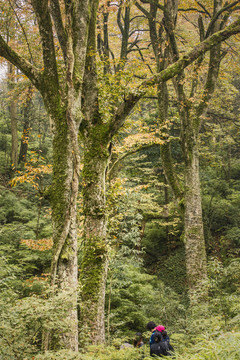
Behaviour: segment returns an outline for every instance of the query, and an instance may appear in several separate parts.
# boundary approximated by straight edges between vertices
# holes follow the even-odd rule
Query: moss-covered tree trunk
[[[198,141],[195,135],[191,140],[191,149],[188,148],[188,157],[185,156],[184,185],[184,240],[186,259],[186,266],[189,295],[190,301],[192,305],[206,299],[207,291],[207,271],[205,241],[204,236],[202,214],[201,190],[199,174],[199,164]]]
[[[183,84],[181,74],[176,80],[176,86],[179,103],[179,110],[182,127],[182,144],[185,163],[184,186],[184,200],[185,204],[184,223],[184,238],[186,257],[186,265],[190,299],[191,305],[202,302],[206,298],[208,293],[207,276],[207,259],[203,227],[202,213],[201,190],[199,164],[199,133],[202,121],[202,117],[207,109],[208,105],[216,86],[221,58],[221,43],[211,48],[206,82],[205,83],[202,90],[203,94],[201,99],[197,106],[193,106],[186,97]],[[222,6],[222,0],[215,0],[213,8],[213,19],[205,35],[204,28],[200,18],[199,24],[201,41],[206,36],[219,30],[224,24],[224,20],[221,25],[221,18],[216,17]],[[193,81],[191,88],[191,96],[197,96],[197,81]],[[199,67],[203,58],[199,58],[198,63]]]
[[[107,237],[106,230],[107,226],[106,203],[106,175],[110,154],[108,150],[111,137],[108,123],[103,121],[104,114],[100,112],[98,99],[99,95],[97,83],[96,62],[96,36],[95,32],[96,26],[96,14],[98,3],[96,0],[92,5],[92,9],[89,27],[86,64],[83,85],[83,104],[82,109],[84,118],[80,128],[84,146],[83,151],[83,168],[82,175],[84,223],[84,228],[83,245],[81,249],[80,276],[80,330],[88,339],[92,343],[105,343],[105,288],[107,273]]]
[[[90,6],[93,0],[79,0],[60,2],[56,0],[32,0],[31,5],[37,21],[42,52],[38,66],[34,66],[9,47],[1,36],[1,54],[18,67],[32,82],[42,95],[44,103],[54,124],[53,135],[53,171],[52,184],[47,194],[52,207],[53,239],[53,249],[51,271],[51,285],[56,286],[59,291],[66,295],[69,302],[66,318],[68,324],[68,328],[56,330],[54,336],[59,334],[59,340],[54,342],[50,332],[44,334],[43,348],[46,350],[50,348],[64,347],[76,351],[78,350],[77,298],[77,276],[78,272],[77,255],[77,237],[76,208],[80,167],[78,141],[78,132],[82,117],[81,109],[82,87],[85,65],[89,20],[91,12]],[[56,36],[59,42],[57,46],[62,52],[62,63],[57,61],[60,57],[55,52]]]
[[[105,304],[105,288],[108,263],[107,264],[106,213],[105,187],[107,167],[110,155],[108,149],[109,144],[106,140],[104,126],[96,125],[90,128],[84,143],[84,165],[82,174],[83,188],[83,206],[85,219],[84,226],[84,240],[82,251],[82,257],[80,267],[81,302],[80,311],[82,330],[90,333],[91,343],[105,343],[105,314],[104,310]]]
[[[49,196],[52,209],[53,239],[53,251],[51,271],[51,284],[56,285],[58,289],[62,291],[66,294],[69,305],[69,309],[66,317],[69,328],[67,332],[59,330],[59,341],[62,346],[78,351],[78,329],[77,306],[78,267],[77,260],[77,233],[76,212],[79,177],[79,162],[77,159],[76,149],[73,143],[72,139],[74,135],[72,131],[69,131],[69,119],[64,108],[62,111],[62,116],[54,119],[56,125],[53,142],[53,178],[51,187],[49,191]],[[51,343],[51,334],[46,334],[44,348],[55,348],[56,344]],[[77,130],[75,136],[77,140]]]

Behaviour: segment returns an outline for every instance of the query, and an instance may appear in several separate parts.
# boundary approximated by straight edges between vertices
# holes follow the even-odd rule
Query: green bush
[[[139,360],[148,359],[149,349],[148,347],[138,349],[134,348],[117,349],[113,346],[105,347],[100,345],[98,346],[90,346],[87,353],[81,353],[81,349],[79,353],[75,353],[71,351],[64,350],[56,352],[47,352],[44,354],[40,354],[34,359],[39,360]]]
[[[191,344],[189,337],[178,337],[178,341],[183,343],[177,350],[176,348],[175,357],[176,360],[239,360],[240,356],[240,333],[225,333],[215,338],[211,338],[210,336],[204,335],[196,339],[194,344]],[[131,348],[126,348],[121,350],[117,349],[113,346],[106,347],[102,346],[90,346],[87,353],[72,353],[74,352],[64,350],[56,352],[47,352],[44,354],[38,354],[35,359],[38,360],[150,360],[153,358],[149,356],[149,345],[139,349]]]
[[[205,335],[200,338],[196,339],[195,345],[189,346],[185,346],[181,348],[181,350],[176,352],[176,360],[240,360],[240,333],[224,333],[216,338],[212,338]]]
[[[37,280],[35,284],[30,285],[35,288],[30,291],[32,295],[24,298],[19,298],[19,294],[14,291],[13,284],[16,277],[14,273],[14,268],[5,261],[4,267],[1,267],[0,276],[0,358],[5,360],[20,359],[30,359],[39,352],[41,348],[42,336],[45,331],[54,334],[54,340],[58,345],[61,350],[60,335],[68,330],[71,325],[67,322],[66,313],[71,305],[71,300],[72,294],[68,292],[55,293],[53,289],[49,288],[46,282]],[[37,288],[40,295],[33,294],[33,290]]]

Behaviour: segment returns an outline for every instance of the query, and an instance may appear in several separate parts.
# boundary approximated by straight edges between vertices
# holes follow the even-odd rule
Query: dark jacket
[[[162,357],[162,355],[167,356],[169,354],[168,351],[168,346],[167,342],[160,341],[160,342],[152,344],[150,348],[150,356],[155,357],[153,356],[157,356]]]
[[[162,357],[162,355],[167,356],[171,356],[171,352],[173,352],[174,351],[172,346],[169,343],[169,337],[167,336],[165,336],[164,340],[162,334],[156,331],[156,332],[153,333],[153,337],[154,343],[153,342],[150,346],[150,355],[154,357],[155,356]]]

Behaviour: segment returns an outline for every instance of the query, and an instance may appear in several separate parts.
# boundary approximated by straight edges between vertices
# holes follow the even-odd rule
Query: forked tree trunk
[[[80,266],[81,306],[80,315],[81,319],[82,331],[87,332],[90,342],[96,344],[105,342],[105,314],[104,310],[105,304],[105,290],[108,264],[107,257],[106,226],[106,210],[105,187],[106,172],[109,159],[108,142],[105,138],[104,131],[104,127],[100,125],[96,125],[91,128],[85,140],[84,151],[83,186],[83,205],[85,218],[84,231],[84,245],[82,251],[82,258]]]

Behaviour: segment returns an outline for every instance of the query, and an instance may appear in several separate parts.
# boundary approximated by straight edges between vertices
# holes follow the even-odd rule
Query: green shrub
[[[0,288],[1,292],[0,299],[0,358],[5,360],[20,359],[32,359],[32,356],[38,353],[41,348],[42,336],[44,332],[51,332],[54,336],[54,340],[59,346],[61,350],[60,335],[68,330],[71,325],[67,322],[66,313],[71,305],[71,292],[54,293],[54,289],[49,288],[45,281],[36,281],[37,291],[42,295],[37,295],[32,292],[32,296],[22,298],[13,290],[12,286],[15,275],[11,273],[12,267],[5,262],[5,268],[0,274]]]

